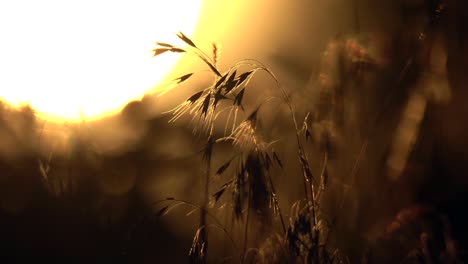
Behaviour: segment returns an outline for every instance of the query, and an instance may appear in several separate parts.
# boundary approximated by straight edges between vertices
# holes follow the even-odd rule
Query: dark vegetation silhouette
[[[244,60],[240,61],[223,73],[216,66],[217,56],[217,46],[213,43],[213,56],[209,57],[181,32],[177,36],[188,45],[188,49],[179,48],[167,43],[156,43],[158,47],[154,51],[155,56],[167,51],[176,52],[185,52],[196,56],[206,64],[215,76],[215,80],[212,85],[191,95],[186,101],[170,111],[174,117],[170,121],[175,121],[184,114],[189,114],[194,127],[194,133],[207,137],[206,144],[201,154],[206,165],[206,174],[203,204],[195,207],[201,211],[200,223],[189,254],[191,261],[198,263],[206,263],[209,246],[207,227],[215,226],[228,236],[237,252],[233,252],[240,262],[273,262],[298,260],[317,263],[337,263],[345,260],[336,249],[332,249],[327,243],[328,231],[328,221],[320,207],[320,200],[327,184],[327,161],[328,151],[325,151],[320,175],[314,176],[304,144],[311,135],[306,120],[298,122],[293,103],[287,91],[283,88],[274,74],[260,62],[253,60]],[[272,175],[273,168],[282,169],[282,162],[274,148],[274,142],[266,142],[257,128],[257,124],[262,106],[274,99],[278,99],[288,107],[295,135],[292,141],[296,142],[297,160],[301,167],[305,199],[297,201],[291,208],[290,224],[286,226],[284,217],[281,211]],[[242,249],[237,245],[225,227],[217,219],[215,224],[207,223],[208,208],[210,204],[208,197],[211,177],[218,177],[232,173],[220,188],[215,191],[211,198],[211,205],[216,206],[219,200],[227,193],[231,194],[230,203],[234,220],[241,221],[245,228]],[[265,72],[274,82],[279,95],[265,100],[248,113],[244,109],[244,95],[251,90],[250,81],[258,72]],[[270,239],[276,240],[278,252],[265,256],[257,249],[251,254],[253,259],[248,259],[249,239],[249,230],[255,219],[257,227],[256,244],[274,234]],[[233,155],[212,173],[212,158],[217,142],[232,141]],[[163,215],[175,206],[188,203],[174,198],[169,198],[156,203],[166,202],[170,204],[158,210],[158,215]],[[215,131],[217,117],[223,111],[230,111],[224,123],[224,133],[220,134]],[[274,215],[282,224],[279,232],[273,229],[271,219]],[[178,84],[188,80],[194,73],[190,73],[173,80]],[[238,116],[243,116],[242,120],[238,121]],[[269,259],[275,257],[284,259]]]
[[[157,42],[154,55],[172,52],[191,55],[202,61],[203,69],[180,76],[163,93],[186,88],[195,76],[208,71],[213,77],[207,86],[197,86],[188,98],[163,115],[149,117],[145,114],[153,102],[148,95],[142,101],[129,103],[118,117],[109,117],[100,125],[84,123],[68,125],[70,147],[61,154],[43,147],[45,138],[44,124],[28,106],[18,109],[0,103],[0,262],[5,263],[27,262],[31,259],[53,262],[187,263],[465,263],[468,232],[466,226],[466,153],[467,147],[460,115],[467,113],[464,101],[466,93],[466,30],[463,26],[467,8],[464,2],[453,1],[429,1],[429,18],[422,32],[402,32],[384,78],[378,79],[380,90],[368,90],[363,83],[367,72],[378,71],[381,62],[374,60],[358,37],[337,36],[327,48],[321,70],[314,78],[320,91],[314,102],[307,109],[298,108],[290,92],[270,69],[257,60],[242,60],[225,69],[218,66],[220,55],[218,46],[214,43],[209,55],[182,33],[177,34],[185,46]],[[137,141],[106,152],[94,144],[99,130],[113,123],[115,118],[132,128],[146,127]],[[161,174],[179,169],[186,177],[170,174],[170,183],[184,181],[175,196],[161,197],[151,188],[162,184]],[[433,62],[431,52],[441,39],[446,47],[447,65],[439,65],[440,61]],[[447,77],[453,99],[447,104],[441,104],[445,99],[442,77]],[[428,75],[438,88],[429,91],[416,84],[418,80],[427,80]],[[262,96],[257,79],[266,79],[266,86],[269,96]],[[173,225],[190,230],[190,235],[181,235],[173,230]],[[356,8],[356,31],[360,30],[358,8]],[[415,10],[412,1],[406,11]]]

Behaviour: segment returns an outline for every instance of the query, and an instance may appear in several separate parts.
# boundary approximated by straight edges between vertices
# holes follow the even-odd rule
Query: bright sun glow
[[[85,0],[75,1],[53,0],[16,0],[14,1],[0,1],[0,99],[15,105],[28,103],[39,112],[49,117],[71,120],[78,120],[81,112],[85,118],[95,118],[118,110],[131,100],[139,98],[162,80],[175,65],[178,57],[162,55],[153,59],[151,51],[155,41],[174,42],[174,33],[181,31],[188,35],[192,33],[199,14],[201,0],[136,0],[132,1],[116,0]]]

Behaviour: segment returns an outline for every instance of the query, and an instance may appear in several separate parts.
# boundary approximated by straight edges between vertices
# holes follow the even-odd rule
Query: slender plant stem
[[[206,226],[206,219],[209,201],[209,186],[211,171],[212,148],[212,144],[211,135],[208,140],[207,152],[205,158],[206,156],[206,169],[205,174],[204,193],[202,209],[200,213],[200,227]],[[200,238],[202,239],[200,240],[205,242],[205,246],[204,248],[205,252],[205,257],[208,251],[208,231],[205,227],[202,231],[201,229]],[[205,263],[206,261],[206,256],[205,258]]]
[[[312,216],[313,224],[311,232],[314,236],[314,241],[315,245],[314,250],[314,254],[313,258],[315,263],[319,263],[320,258],[318,245],[319,241],[319,232],[317,229],[318,220],[317,222],[316,201],[316,195],[314,187],[312,180],[314,176],[310,175],[311,178],[309,183],[309,181],[305,166],[310,166],[309,162],[300,138],[300,132],[295,113],[295,110],[290,97],[285,90],[280,84],[278,80],[274,74],[267,68],[263,66],[263,68],[275,81],[278,87],[281,91],[283,95],[285,102],[288,106],[292,120],[294,125],[297,145],[300,159],[302,157],[305,161],[299,160],[303,168],[303,180],[305,191],[306,198],[310,201],[307,205]],[[311,188],[310,189],[310,199],[309,197],[307,187]]]
[[[270,174],[268,174],[268,177],[270,185],[272,190],[271,190],[274,196],[274,201],[276,208],[277,208],[281,223],[282,227],[283,233],[286,234],[286,229],[282,213],[279,205],[278,202],[276,195],[276,191]]]
[[[210,217],[215,223],[216,224],[208,224],[211,226],[215,226],[219,229],[223,231],[228,238],[232,244],[236,252],[238,252],[239,260],[242,260],[242,256],[240,256],[240,249],[238,245],[236,243],[231,235],[232,231],[230,232],[226,229],[216,216],[211,213],[206,209],[187,200],[170,198],[171,199],[160,200],[153,203],[153,207],[163,202],[171,201],[180,202],[191,207],[195,209],[197,209],[204,213],[205,215]],[[232,222],[231,224],[231,230],[232,228]]]
[[[250,217],[251,197],[251,192],[249,188],[247,198],[248,203],[246,215],[246,221],[244,231],[244,243],[242,255],[243,263],[245,263],[246,252],[247,248],[248,240],[248,230]]]

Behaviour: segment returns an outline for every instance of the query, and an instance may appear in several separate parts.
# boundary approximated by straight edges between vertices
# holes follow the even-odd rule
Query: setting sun
[[[81,115],[88,119],[93,119],[117,111],[131,100],[138,99],[146,92],[157,85],[174,68],[178,57],[173,55],[152,58],[152,51],[155,41],[174,41],[176,32],[181,31],[188,35],[193,31],[199,15],[201,0],[141,1],[68,1],[52,0],[40,1],[24,0],[22,1],[1,1],[0,6],[0,99],[13,105],[30,104],[39,114],[52,118],[70,121],[79,119]]]

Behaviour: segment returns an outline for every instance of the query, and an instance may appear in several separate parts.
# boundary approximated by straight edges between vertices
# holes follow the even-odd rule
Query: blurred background
[[[468,109],[464,105],[466,76],[461,72],[467,62],[463,24],[467,6],[459,1],[447,1],[449,9],[439,25],[429,33],[424,26],[430,22],[429,1],[313,0],[235,1],[203,0],[198,21],[190,37],[200,49],[211,55],[214,42],[219,50],[217,67],[224,72],[241,59],[255,59],[268,66],[291,97],[300,127],[307,115],[313,140],[304,142],[315,176],[322,172],[324,143],[330,156],[328,189],[323,199],[324,210],[333,224],[332,244],[347,254],[353,263],[387,231],[386,227],[402,208],[427,203],[449,217],[455,236],[462,242],[467,234],[461,223],[466,186],[466,150],[468,145],[463,118]],[[189,55],[182,55],[177,64],[153,90],[126,104],[114,113],[87,120],[73,121],[49,120],[35,114],[35,110],[27,106],[13,106],[4,101],[0,105],[0,253],[3,263],[25,261],[34,256],[55,262],[185,263],[199,220],[199,212],[183,204],[161,216],[157,215],[162,206],[158,201],[171,197],[202,206],[204,197],[204,169],[201,152],[206,144],[206,136],[193,134],[189,116],[171,122],[171,110],[196,92],[213,84],[213,78],[204,63]],[[294,128],[287,105],[276,99],[282,95],[268,74],[258,73],[250,82],[244,100],[245,114],[239,114],[240,121],[262,104],[258,114],[258,132],[265,141],[272,142],[283,166],[275,168],[272,173],[281,209],[288,225],[292,203],[303,198],[301,168],[298,162]],[[242,224],[234,222],[229,198],[224,197],[210,210],[232,233],[234,240],[242,241],[244,234]],[[222,232],[212,231],[209,236],[213,241],[208,262],[237,262],[229,258],[235,251]],[[235,149],[227,142],[215,145],[211,170],[215,171],[233,156]],[[329,117],[320,114],[326,88],[347,87],[333,93],[332,106],[342,110]],[[161,96],[159,92],[174,79],[192,71],[197,74]],[[229,180],[228,176],[210,179],[210,196]],[[281,232],[279,218],[273,218],[272,232]],[[222,115],[214,133],[220,138],[223,134]],[[421,32],[430,36],[430,45],[420,44]],[[387,245],[389,249],[377,251],[392,255],[393,248]],[[172,56],[177,54],[164,53],[158,56]],[[251,247],[260,247],[252,239]],[[172,40],[153,39],[164,43]],[[0,94],[9,87],[0,87]]]

